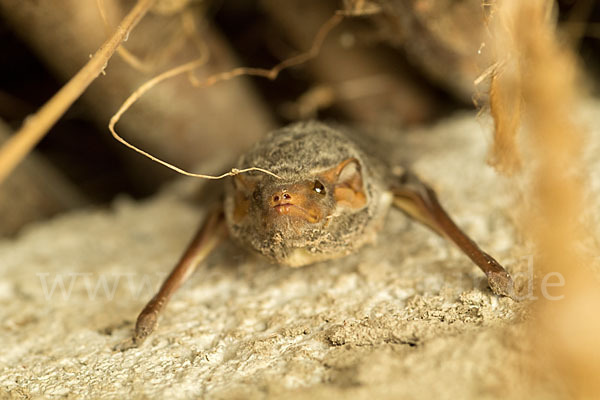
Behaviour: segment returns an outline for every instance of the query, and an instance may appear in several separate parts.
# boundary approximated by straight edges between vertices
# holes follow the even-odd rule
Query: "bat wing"
[[[487,276],[489,286],[495,294],[515,298],[514,284],[512,279],[508,273],[492,256],[480,249],[478,245],[460,229],[444,209],[440,203],[434,190],[413,173],[407,170],[401,176],[396,178],[391,188],[394,198],[394,205],[413,218],[426,225],[434,231],[457,245]]]

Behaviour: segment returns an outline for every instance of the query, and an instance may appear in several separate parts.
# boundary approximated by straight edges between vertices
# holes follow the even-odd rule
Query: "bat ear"
[[[235,189],[233,219],[236,224],[241,222],[248,214],[252,195],[258,185],[260,178],[249,174],[237,174],[232,177],[233,183]]]
[[[334,186],[334,196],[338,205],[344,207],[356,210],[360,209],[366,205],[366,195],[363,182],[361,167],[359,161],[355,158],[348,158],[330,170],[324,173],[325,179]]]
[[[258,176],[254,176],[249,174],[238,174],[233,176],[233,182],[236,190],[246,193],[252,193],[255,189],[260,179]]]

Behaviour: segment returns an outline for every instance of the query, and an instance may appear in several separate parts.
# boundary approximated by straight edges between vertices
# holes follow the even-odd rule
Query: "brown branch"
[[[47,102],[33,115],[26,119],[21,129],[12,136],[0,150],[0,184],[7,177],[18,164],[35,146],[71,105],[75,101],[106,67],[108,61],[116,50],[150,8],[155,0],[139,0],[117,28],[112,36],[104,42],[84,67]]]
[[[133,68],[139,71],[144,72],[149,72],[152,68],[147,63],[129,51],[122,45],[117,48],[117,52],[125,62]],[[97,6],[99,12],[105,28],[106,33],[108,36],[112,32],[112,28],[110,23],[109,23],[104,4],[104,0],[96,0]]]

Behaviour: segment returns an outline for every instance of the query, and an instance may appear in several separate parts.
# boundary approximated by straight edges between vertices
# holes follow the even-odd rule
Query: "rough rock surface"
[[[112,348],[130,336],[136,316],[181,253],[205,211],[186,200],[189,179],[142,203],[119,198],[109,210],[78,211],[26,229],[14,240],[0,241],[0,398],[236,398],[253,399],[286,398],[424,398],[455,399],[506,398],[528,394],[533,398],[560,398],[564,393],[550,370],[538,371],[534,384],[523,382],[523,371],[542,355],[532,354],[524,330],[527,323],[527,301],[519,303],[492,295],[481,272],[455,247],[393,210],[377,243],[348,258],[297,269],[282,268],[245,253],[232,244],[223,245],[172,299],[154,335],[140,348],[119,352]],[[470,114],[455,116],[426,132],[387,136],[387,140],[397,143],[393,155],[411,152],[417,172],[436,188],[443,203],[464,229],[514,274],[521,288],[527,289],[528,251],[515,229],[514,203],[519,198],[509,191],[507,182],[485,164],[490,124]]]

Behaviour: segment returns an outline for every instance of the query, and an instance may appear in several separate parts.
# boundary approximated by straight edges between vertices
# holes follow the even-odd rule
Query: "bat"
[[[200,229],[171,273],[166,279],[158,292],[147,304],[137,318],[134,334],[127,347],[140,345],[156,328],[159,316],[173,294],[189,277],[208,254],[229,237],[247,249],[258,253],[277,264],[293,267],[297,267],[345,256],[357,251],[366,244],[373,242],[391,208],[399,209],[455,244],[484,272],[493,293],[514,298],[514,284],[508,272],[491,256],[485,252],[457,226],[441,205],[434,190],[408,169],[399,174],[392,174],[392,169],[382,160],[369,154],[341,127],[311,121],[297,123],[270,133],[239,159],[241,168],[258,167],[274,173],[277,177],[255,171],[227,178],[224,200],[208,214]]]

